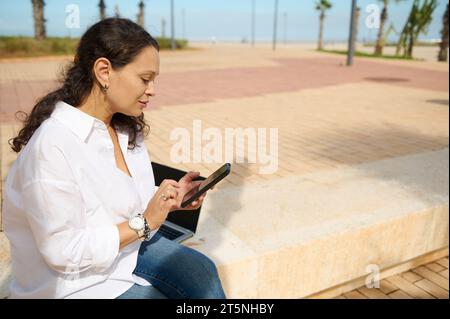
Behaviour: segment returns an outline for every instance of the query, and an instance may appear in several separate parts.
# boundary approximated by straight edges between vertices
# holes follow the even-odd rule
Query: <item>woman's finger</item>
[[[193,208],[196,208],[202,205],[203,201],[205,197],[203,194],[201,197],[198,197],[200,198],[192,202],[190,206]]]
[[[170,210],[174,208],[175,208],[179,207],[177,205],[177,201],[174,199],[168,199],[170,200],[166,201],[168,210]]]
[[[192,188],[199,187],[197,186],[201,185],[202,181],[193,181],[192,183],[191,181]]]
[[[164,179],[160,185],[160,188],[164,188],[168,186],[169,185],[170,185],[177,188],[179,187],[179,183],[177,181],[168,179]]]
[[[171,184],[167,184],[163,189],[165,190],[163,191],[170,191],[168,190],[172,191],[174,190],[178,192],[178,187]]]
[[[174,198],[178,197],[179,189],[172,185],[167,185],[167,186],[163,188],[162,192],[164,195],[165,193],[167,197],[169,193],[172,196],[168,196]]]
[[[191,208],[196,207],[198,203],[197,199],[196,201],[192,202],[190,205]]]
[[[163,201],[167,201],[169,199],[177,199],[178,193],[175,189],[168,189],[164,191],[160,196]]]
[[[180,179],[180,183],[182,181],[186,182],[190,182],[197,177],[200,176],[200,172],[197,172],[191,171],[189,172],[184,176]]]

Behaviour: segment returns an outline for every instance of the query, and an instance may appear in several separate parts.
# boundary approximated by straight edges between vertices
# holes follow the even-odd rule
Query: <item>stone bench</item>
[[[303,298],[366,276],[374,269],[381,270],[391,268],[418,257],[448,247],[449,237],[449,150],[445,150],[411,155],[362,164],[347,168],[322,171],[279,179],[264,183],[226,188],[211,192],[203,207],[196,236],[185,243],[208,255],[217,263],[227,296],[231,298]]]

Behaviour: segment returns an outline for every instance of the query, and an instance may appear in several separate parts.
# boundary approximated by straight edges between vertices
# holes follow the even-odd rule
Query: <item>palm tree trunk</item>
[[[405,57],[412,58],[413,56],[413,50],[415,43],[415,37],[412,31],[409,35],[408,44],[407,49],[405,53]]]
[[[360,13],[360,7],[357,7],[355,10],[355,18],[354,29],[355,27],[354,35],[355,47],[355,51],[357,50],[356,45],[356,44],[358,40],[359,25]]]
[[[407,57],[409,51],[408,47],[411,42],[412,34],[414,26],[413,21],[417,12],[418,0],[414,0],[409,14],[406,22],[403,28],[397,44],[396,53],[397,56],[399,56],[402,49],[403,51],[403,57]]]
[[[400,55],[402,46],[403,46],[404,39],[405,35],[404,36],[404,32],[403,30],[399,38],[398,42],[396,46],[396,51],[395,55],[398,56]]]
[[[145,28],[144,15],[144,2],[142,1],[140,1],[139,6],[139,11],[138,15],[137,22],[141,27]]]
[[[45,4],[43,0],[32,0],[33,10],[34,27],[35,31],[35,39],[40,40],[41,40],[45,39],[46,35],[45,22],[46,21],[44,17],[44,6]]]
[[[106,6],[105,5],[104,0],[100,0],[98,7],[99,5],[100,15],[99,13],[100,17],[100,20],[104,20],[106,17],[105,10]]]
[[[443,17],[443,27],[441,33],[442,39],[440,45],[440,49],[438,57],[438,61],[442,62],[446,62],[448,58],[449,38],[449,4],[447,4],[447,7]]]
[[[378,55],[382,55],[383,51],[385,36],[384,33],[384,26],[387,19],[387,10],[388,0],[384,0],[384,6],[380,16],[380,26],[378,34],[377,39],[375,50],[375,54]]]
[[[325,14],[324,11],[321,11],[320,18],[319,39],[318,44],[318,50],[323,50],[323,30]]]

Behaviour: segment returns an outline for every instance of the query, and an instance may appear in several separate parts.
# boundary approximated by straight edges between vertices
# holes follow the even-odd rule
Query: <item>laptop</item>
[[[168,239],[180,243],[191,237],[195,234],[197,228],[201,207],[197,209],[189,212],[185,211],[174,211],[169,214],[163,225],[162,224],[157,233]],[[177,181],[183,177],[187,172],[154,162],[151,162],[155,179],[155,186],[159,186],[164,179],[172,179]],[[206,178],[200,176],[194,180],[203,180]]]

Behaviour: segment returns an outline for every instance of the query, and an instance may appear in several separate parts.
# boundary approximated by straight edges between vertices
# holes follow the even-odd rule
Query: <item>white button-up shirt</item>
[[[119,251],[120,239],[117,224],[127,221],[131,215],[144,211],[155,190],[154,178],[150,160],[142,135],[137,138],[138,146],[133,150],[128,150],[128,135],[117,130],[120,147],[132,177],[120,170],[116,165],[112,140],[103,122],[63,102],[58,102],[50,118],[44,121],[20,153],[10,169],[4,189],[3,218],[5,232],[11,244],[12,278],[10,293],[12,298],[115,298],[131,287],[134,283],[147,284],[143,279],[131,275],[136,265],[140,241],[136,241]]]

